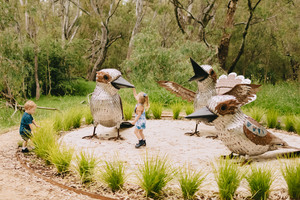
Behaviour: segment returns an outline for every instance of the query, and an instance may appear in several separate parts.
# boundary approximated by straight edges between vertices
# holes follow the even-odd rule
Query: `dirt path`
[[[20,199],[25,200],[50,200],[70,200],[68,199],[77,200],[91,200],[87,196],[79,195],[73,192],[67,191],[69,190],[64,190],[56,186],[54,186],[43,180],[31,175],[29,172],[22,168],[15,155],[18,141],[21,139],[19,135],[17,130],[10,132],[0,135],[0,196],[0,200],[16,200]]]

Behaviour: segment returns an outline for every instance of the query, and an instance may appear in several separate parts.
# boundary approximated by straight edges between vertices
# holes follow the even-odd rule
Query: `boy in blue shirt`
[[[32,101],[30,100],[26,102],[24,106],[25,111],[22,117],[19,131],[21,136],[24,141],[22,147],[22,152],[24,153],[29,152],[28,148],[27,147],[28,141],[32,135],[31,131],[32,131],[34,125],[37,127],[39,127],[34,120],[32,116],[33,113],[34,115],[37,105]]]

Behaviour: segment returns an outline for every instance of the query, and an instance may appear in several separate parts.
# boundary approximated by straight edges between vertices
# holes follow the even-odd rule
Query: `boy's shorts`
[[[32,136],[32,134],[30,133],[24,133],[19,135],[21,135],[21,136],[24,141],[28,141]]]

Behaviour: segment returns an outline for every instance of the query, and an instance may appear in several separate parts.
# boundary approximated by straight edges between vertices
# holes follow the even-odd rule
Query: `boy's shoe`
[[[22,153],[28,153],[29,152],[28,148],[24,148],[26,149],[22,149]]]

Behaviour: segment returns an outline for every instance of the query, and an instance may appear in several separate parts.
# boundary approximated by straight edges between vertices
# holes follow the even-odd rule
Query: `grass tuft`
[[[115,159],[111,161],[104,161],[105,163],[104,168],[105,169],[101,170],[101,178],[104,183],[114,192],[121,189],[123,186],[125,182],[126,177],[125,176],[125,167],[124,162],[116,159]]]
[[[251,172],[246,176],[246,181],[247,179],[250,189],[250,191],[252,195],[252,199],[257,200],[264,200],[268,199],[270,193],[270,189],[272,182],[273,184],[272,171],[266,167],[260,168],[252,166],[251,168]]]
[[[146,156],[144,162],[140,167],[139,165],[139,174],[138,178],[140,182],[140,185],[145,192],[147,197],[156,198],[158,198],[161,194],[163,189],[167,184],[168,182],[172,180],[172,176],[174,173],[170,165],[166,156],[160,157],[158,156],[149,158],[146,154]]]
[[[194,199],[195,195],[195,194],[199,189],[205,178],[205,177],[201,171],[194,171],[189,168],[184,168],[186,169],[181,169],[179,175],[178,179],[181,189],[184,199],[189,200],[190,200]]]
[[[288,192],[291,199],[300,199],[300,189],[299,191],[300,185],[300,163],[299,159],[293,159],[289,160],[289,163],[285,163],[284,166],[282,166],[281,170],[284,178],[288,186]]]
[[[69,171],[69,169],[71,162],[73,156],[74,150],[73,148],[69,148],[63,145],[57,145],[59,144],[55,145],[50,149],[49,156],[49,158],[50,162],[54,164],[57,169],[58,173],[65,173]]]
[[[194,106],[189,104],[187,106],[186,104],[185,111],[186,115],[189,115],[193,113],[194,111]]]
[[[284,127],[285,130],[289,132],[296,132],[296,121],[295,116],[291,115],[287,115],[289,116],[285,116],[283,119],[283,122],[285,126]]]
[[[85,184],[92,182],[94,180],[93,176],[94,177],[95,168],[98,162],[94,154],[88,154],[83,151],[81,151],[79,155],[76,156],[75,167],[75,168],[79,175],[82,183]]]
[[[252,118],[258,122],[260,122],[265,112],[265,110],[261,108],[257,107],[254,107],[249,109],[249,114]]]
[[[180,112],[182,108],[182,105],[180,103],[176,103],[172,105],[171,106],[173,114],[173,119],[178,119],[179,117]]]
[[[161,119],[162,112],[163,108],[162,104],[158,103],[152,103],[150,108],[152,112],[154,119]]]
[[[270,128],[274,128],[278,127],[278,112],[275,110],[269,110],[267,113],[267,126]]]
[[[90,107],[86,107],[84,110],[84,114],[85,124],[89,125],[93,123],[93,117],[91,113]]]
[[[132,119],[132,115],[134,111],[134,106],[130,104],[126,103],[125,102],[123,107],[125,120],[130,120]]]
[[[216,182],[217,182],[219,190],[219,195],[221,200],[229,200],[233,199],[235,193],[243,177],[244,176],[242,172],[239,168],[237,164],[233,163],[227,158],[225,159],[220,159],[218,164],[217,162],[217,166],[213,165],[213,168]]]

